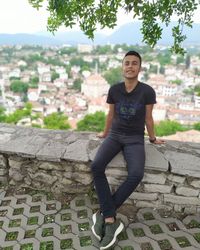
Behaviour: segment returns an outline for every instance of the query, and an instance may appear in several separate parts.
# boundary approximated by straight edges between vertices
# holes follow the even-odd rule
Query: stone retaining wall
[[[4,124],[0,124],[0,183],[12,185],[19,187],[29,187],[53,192],[57,194],[64,193],[81,193],[88,192],[92,186],[92,177],[90,171],[90,165],[102,140],[96,138],[95,133],[81,133],[69,131],[60,131],[21,127]],[[188,213],[193,213],[200,212],[200,144],[190,143],[182,143],[174,141],[167,141],[165,145],[152,145],[147,140],[145,144],[146,152],[145,174],[143,180],[136,190],[126,202],[138,207],[151,207],[168,209]],[[115,190],[119,185],[126,178],[127,174],[125,162],[121,153],[111,161],[106,171],[110,185],[112,190]]]

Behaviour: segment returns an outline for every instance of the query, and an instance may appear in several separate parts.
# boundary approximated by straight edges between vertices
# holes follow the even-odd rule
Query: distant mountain
[[[51,38],[47,36],[37,35],[33,34],[19,33],[17,34],[0,34],[0,45],[23,45],[27,44],[32,45],[61,45],[62,43],[63,42],[55,39],[56,38]]]
[[[67,44],[76,45],[79,43],[96,44],[102,45],[110,43],[113,44],[120,44],[125,43],[130,45],[141,44],[143,38],[140,30],[141,28],[141,22],[135,22],[131,23],[128,23],[122,26],[110,35],[106,35],[101,33],[96,33],[93,41],[87,38],[82,31],[75,31],[59,32],[55,33],[55,36],[50,33],[46,32],[41,32],[34,34],[0,34],[0,45],[4,44],[13,45],[19,44],[52,45],[58,45]],[[189,28],[185,27],[184,30],[184,34],[186,34],[187,38],[184,44],[188,44],[193,45],[200,44],[200,35],[199,37],[200,29],[200,24],[193,24],[193,28]],[[167,28],[162,24],[163,31],[162,38],[158,42],[158,44],[167,45],[172,45],[173,41],[171,28],[177,23],[172,22]]]
[[[140,29],[141,29],[142,25],[141,22],[132,22],[134,23],[129,23],[122,26],[112,34],[106,38],[111,43],[115,44],[118,43],[120,44],[124,43],[132,45],[130,44],[142,44],[143,37]],[[191,29],[188,27],[184,27],[183,34],[184,34],[188,37],[187,38],[184,42],[185,46],[187,44],[199,44],[200,46],[200,35],[199,37],[200,29],[200,24],[193,24],[193,26]],[[177,23],[174,22],[170,23],[168,27],[167,28],[164,24],[160,26],[163,29],[162,33],[162,37],[158,42],[158,44],[166,45],[170,45],[173,43],[172,30],[173,26],[177,25],[175,24]]]

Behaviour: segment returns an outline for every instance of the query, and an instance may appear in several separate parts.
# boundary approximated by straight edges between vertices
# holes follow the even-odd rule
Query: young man
[[[135,51],[129,51],[124,57],[122,64],[122,69],[124,78],[124,82],[119,83],[111,87],[108,94],[107,101],[109,105],[109,110],[104,131],[98,136],[105,139],[101,145],[91,166],[94,182],[100,205],[100,210],[93,215],[93,221],[92,232],[100,241],[100,250],[107,249],[115,243],[117,235],[123,230],[124,226],[121,221],[116,219],[116,211],[132,193],[143,178],[145,161],[144,142],[144,131],[146,126],[150,142],[156,144],[164,143],[164,141],[156,139],[154,131],[154,123],[152,115],[153,106],[156,102],[156,97],[154,89],[146,84],[138,81],[138,75],[141,69],[141,56]],[[122,150],[127,165],[128,175],[126,180],[119,187],[113,195],[111,193],[107,179],[105,175],[105,169],[107,164]]]

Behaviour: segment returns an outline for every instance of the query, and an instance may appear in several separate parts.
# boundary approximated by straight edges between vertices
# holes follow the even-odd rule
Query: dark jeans
[[[99,149],[91,166],[94,182],[100,205],[100,209],[103,214],[104,218],[116,216],[116,209],[119,208],[135,189],[142,179],[144,174],[145,153],[144,150],[144,139],[143,135],[124,135],[110,132],[101,145]],[[110,188],[105,174],[105,170],[107,165],[121,150],[123,152],[124,158],[127,164],[128,175],[126,179],[119,187],[114,194],[111,194]]]

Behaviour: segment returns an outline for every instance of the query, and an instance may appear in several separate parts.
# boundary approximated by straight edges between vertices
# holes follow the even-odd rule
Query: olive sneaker
[[[106,223],[105,226],[105,233],[103,238],[100,244],[100,250],[108,249],[109,248],[115,243],[117,236],[118,235],[120,234],[124,227],[123,223],[116,219],[114,223]]]
[[[94,213],[92,218],[93,222],[93,225],[91,229],[96,238],[100,241],[102,239],[103,235],[104,217],[103,219],[103,217],[99,211],[98,210],[95,214]]]

